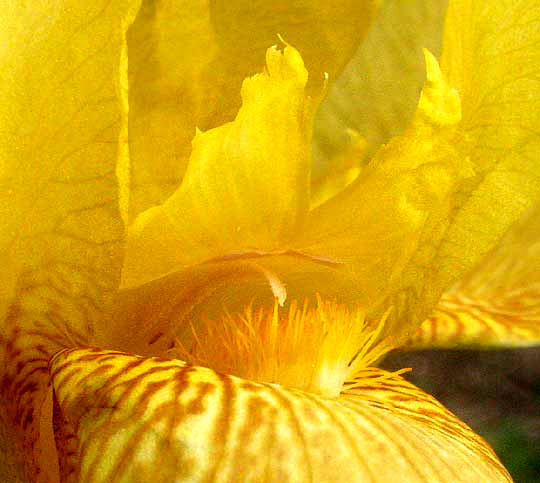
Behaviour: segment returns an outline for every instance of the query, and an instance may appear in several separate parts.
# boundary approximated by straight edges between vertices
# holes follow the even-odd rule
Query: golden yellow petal
[[[418,137],[417,156],[430,160],[418,150],[430,139],[433,152],[443,157],[446,150],[453,150],[455,158],[468,175],[454,185],[442,203],[431,203],[428,216],[419,223],[421,233],[415,241],[413,225],[408,225],[412,232],[401,231],[402,236],[412,245],[397,252],[404,255],[409,249],[410,257],[401,269],[396,256],[393,261],[400,271],[393,281],[394,293],[385,304],[397,306],[396,317],[409,321],[404,327],[412,332],[428,316],[442,294],[477,264],[498,242],[515,221],[540,198],[540,165],[536,157],[540,147],[540,83],[537,78],[540,60],[538,23],[540,12],[537,2],[499,2],[494,9],[490,2],[479,0],[451,1],[446,23],[442,69],[450,87],[458,90],[462,106],[462,120],[442,143],[436,129],[425,138]],[[402,241],[393,241],[391,229],[383,227],[387,215],[377,206],[382,222],[373,229],[367,224],[367,233],[385,230],[377,239],[380,247],[387,246],[390,258],[394,249],[406,244]],[[431,183],[446,182],[448,174],[441,172],[431,176]],[[386,205],[393,203],[382,190],[379,203]],[[377,271],[374,287],[384,288],[384,279],[379,280]],[[368,268],[371,260],[380,260],[383,255],[378,254],[361,265]],[[400,218],[396,220],[394,235],[402,230]],[[390,281],[393,274],[384,269],[381,273]],[[331,208],[335,213],[338,209],[337,201]],[[365,242],[359,238],[360,253]],[[354,227],[354,218],[348,224]],[[354,214],[362,214],[358,208]],[[384,147],[378,156],[385,153]]]
[[[122,57],[126,24],[137,8],[136,1],[74,1],[4,2],[0,24],[0,97],[0,267],[0,334],[0,383],[2,414],[21,441],[13,441],[17,452],[25,456],[31,482],[52,482],[53,478],[38,469],[40,450],[37,442],[41,403],[48,384],[48,358],[61,347],[87,342],[92,336],[93,326],[102,320],[119,280],[124,227],[120,216],[116,170],[123,106],[120,98],[122,69],[127,69]]]
[[[232,120],[241,104],[239,93],[243,78],[259,71],[264,66],[266,49],[277,42],[278,34],[300,50],[310,74],[309,92],[314,96],[320,93],[325,71],[332,82],[353,54],[365,35],[377,8],[378,0],[334,0],[320,1],[294,0],[267,2],[248,0],[202,2],[169,0],[157,2],[146,2],[129,34],[130,83],[130,148],[133,164],[132,215],[164,201],[179,185],[186,167],[196,126],[205,131]]]
[[[342,193],[312,211],[305,231],[296,243],[299,250],[312,255],[322,255],[341,262],[355,289],[355,298],[367,311],[384,302],[384,309],[394,304],[393,320],[401,320],[399,327],[389,326],[397,340],[408,330],[415,330],[421,322],[410,313],[402,312],[405,301],[395,299],[402,294],[406,283],[416,284],[422,281],[417,271],[410,281],[403,277],[403,271],[415,257],[422,257],[418,264],[427,263],[431,254],[424,245],[431,247],[439,235],[437,224],[445,220],[451,205],[451,197],[472,173],[468,160],[455,150],[451,141],[461,117],[459,94],[446,83],[433,56],[425,51],[427,77],[413,122],[403,134],[394,138],[378,152],[368,165],[363,168],[357,180]],[[326,288],[323,284],[319,289],[323,293]]]
[[[363,375],[364,385],[337,399],[326,398],[269,384],[262,384],[220,374],[205,368],[186,365],[182,361],[152,358],[146,359],[120,353],[88,349],[63,351],[53,359],[51,367],[55,396],[56,436],[61,452],[61,473],[65,482],[99,483],[145,481],[163,482],[182,481],[338,482],[467,482],[474,481],[507,482],[512,480],[487,444],[437,402],[397,376],[373,369]]]
[[[308,75],[298,51],[287,45],[281,53],[276,47],[267,49],[266,71],[245,80],[242,87],[243,104],[234,121],[203,133],[199,131],[193,142],[193,150],[188,168],[181,186],[165,203],[142,213],[130,228],[123,275],[123,286],[139,285],[188,266],[233,253],[239,254],[255,251],[267,252],[282,248],[301,228],[309,206],[310,143],[313,103],[304,93]]]
[[[422,325],[409,342],[408,349],[435,348],[478,347],[482,348],[513,347],[536,345],[540,343],[540,207],[536,207],[511,229],[496,249],[492,250],[476,268],[442,297],[433,313]]]

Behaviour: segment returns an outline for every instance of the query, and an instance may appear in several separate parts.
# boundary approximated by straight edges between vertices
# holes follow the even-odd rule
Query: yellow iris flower
[[[490,447],[438,402],[400,376],[373,367],[391,348],[534,344],[540,339],[538,304],[539,265],[540,137],[540,6],[534,1],[449,0],[440,61],[425,50],[426,79],[415,112],[407,126],[380,148],[354,134],[352,145],[335,156],[322,176],[311,175],[313,134],[314,116],[367,32],[378,7],[376,0],[184,2],[58,0],[28,4],[5,0],[0,21],[0,153],[0,309],[2,320],[0,336],[0,480],[25,482],[268,481],[358,482],[377,481],[512,481]]]

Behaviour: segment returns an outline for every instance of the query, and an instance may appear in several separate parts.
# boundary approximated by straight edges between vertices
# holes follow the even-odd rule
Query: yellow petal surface
[[[409,259],[403,264],[399,276],[393,278],[395,292],[385,304],[395,305],[397,318],[410,321],[406,331],[419,326],[432,310],[442,293],[470,270],[495,246],[510,227],[540,196],[540,166],[536,158],[540,145],[540,118],[539,114],[540,84],[538,80],[539,50],[539,8],[536,2],[503,2],[491,9],[491,3],[483,1],[450,1],[443,46],[442,70],[450,88],[457,89],[461,102],[462,119],[451,134],[443,135],[435,121],[432,133],[417,131],[411,149],[400,153],[401,161],[413,167],[415,158],[421,158],[433,170],[435,160],[452,150],[459,166],[469,173],[459,182],[455,183],[441,203],[428,202],[430,208],[418,220],[418,241],[414,240],[413,211],[399,213],[394,207],[390,218],[385,208],[396,204],[386,193],[407,195],[410,191],[397,181],[394,189],[386,182],[378,199],[374,195],[370,205],[374,207],[373,223],[356,207],[366,192],[363,183],[358,183],[356,195],[351,189],[346,209],[352,214],[345,221],[339,238],[330,245],[332,252],[338,252],[337,240],[347,239],[350,247],[357,240],[358,260],[366,271],[361,277],[372,284],[372,290],[380,290],[393,275],[389,267],[400,269],[396,253]],[[364,253],[364,244],[375,239],[381,251],[370,259]],[[327,221],[338,209],[338,198],[320,209]],[[451,175],[435,172],[429,177],[431,185],[442,185]],[[395,138],[374,157],[391,162],[388,149],[401,138]],[[426,144],[423,137],[430,138],[432,153],[428,156],[421,150]],[[339,224],[328,221],[325,230],[329,233],[337,232]],[[394,265],[379,262],[386,255]],[[318,238],[326,241],[325,233],[320,230]],[[401,179],[396,168],[394,178]]]
[[[199,132],[193,142],[193,149],[188,168],[181,186],[164,204],[150,209],[141,214],[130,228],[123,277],[123,286],[138,285],[191,265],[230,254],[257,251],[271,251],[282,247],[302,226],[309,204],[310,143],[313,105],[305,90],[308,75],[298,51],[286,45],[282,53],[275,46],[267,50],[266,71],[245,80],[242,87],[243,105],[234,121],[203,133]]]
[[[334,170],[336,155],[341,155],[348,142],[346,131],[350,127],[366,138],[366,154],[371,157],[380,145],[404,130],[413,117],[422,85],[425,79],[425,66],[421,48],[427,48],[437,56],[440,52],[444,17],[448,1],[444,0],[384,0],[364,42],[329,92],[316,117],[314,136],[314,179]]]
[[[476,481],[507,482],[512,480],[486,443],[432,398],[398,377],[376,369],[362,374],[363,387],[350,390],[338,399],[330,399],[269,384],[254,383],[175,360],[136,357],[120,353],[86,349],[60,352],[52,361],[51,370],[55,394],[56,438],[61,458],[61,474],[65,482],[99,482],[168,481],[355,482],[465,482]]]
[[[451,85],[459,90],[462,101],[463,120],[456,138],[460,150],[470,156],[477,176],[460,192],[443,241],[437,251],[436,260],[432,267],[433,276],[430,284],[435,292],[446,289],[469,271],[498,243],[504,234],[540,197],[540,166],[538,159],[540,140],[540,4],[532,0],[523,2],[507,1],[494,3],[484,0],[451,0],[446,21],[441,65]]]
[[[367,309],[373,308],[391,294],[401,291],[402,272],[416,253],[422,250],[424,239],[438,236],[436,224],[447,216],[450,205],[450,197],[472,173],[468,161],[456,151],[451,141],[461,117],[459,95],[445,81],[433,56],[426,51],[427,78],[413,122],[402,135],[394,138],[380,150],[370,163],[364,167],[357,180],[339,195],[312,211],[307,228],[298,242],[299,249],[314,256],[318,254],[340,261],[351,278],[356,300]],[[392,301],[397,307],[394,316],[400,315],[401,301]],[[398,338],[400,330],[407,330],[405,325],[394,334]],[[407,316],[412,326],[417,322]]]
[[[130,84],[130,148],[133,165],[132,192],[132,215],[163,201],[179,186],[186,167],[196,126],[205,131],[232,120],[241,104],[239,93],[244,78],[257,72],[264,66],[264,51],[275,42],[279,34],[299,50],[310,73],[309,92],[315,96],[320,93],[325,72],[329,74],[331,83],[351,57],[365,35],[375,13],[378,0],[332,0],[328,1],[282,0],[271,2],[238,0],[234,1],[167,1],[145,2],[129,34]]]
[[[102,320],[120,276],[123,227],[119,212],[116,170],[122,111],[120,99],[121,53],[124,43],[125,22],[137,2],[121,1],[105,2],[51,1],[47,2],[3,2],[0,23],[0,263],[2,270],[0,277],[1,356],[0,383],[3,414],[13,433],[18,434],[24,447],[15,446],[15,451],[26,458],[31,481],[54,481],[51,476],[38,472],[39,449],[37,443],[41,401],[48,382],[48,358],[61,347],[81,343],[91,338],[94,324]]]
[[[487,255],[480,265],[476,268],[442,297],[433,313],[422,325],[409,342],[408,347],[412,349],[427,348],[454,348],[473,347],[477,348],[520,347],[540,344],[540,207],[536,207],[511,229],[498,247]]]

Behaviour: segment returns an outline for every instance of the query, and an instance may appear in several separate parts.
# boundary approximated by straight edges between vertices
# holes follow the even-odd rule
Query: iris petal
[[[370,158],[381,145],[404,130],[412,119],[425,76],[425,69],[422,48],[427,48],[438,57],[441,49],[441,34],[448,0],[383,1],[365,41],[329,92],[316,117],[314,136],[314,159],[321,165],[313,171],[316,178],[334,170],[336,154],[341,154],[347,142],[346,130],[351,127],[366,139],[366,155]]]
[[[136,357],[120,353],[86,349],[60,352],[52,361],[51,370],[55,393],[57,441],[66,450],[60,467],[66,482],[190,481],[341,482],[392,481],[401,482],[468,482],[473,481],[510,482],[510,477],[485,442],[436,401],[398,376],[378,370],[366,370],[360,377],[361,383],[335,400],[270,384],[254,383],[175,360]]]
[[[284,247],[301,227],[309,207],[310,148],[313,102],[304,93],[308,75],[300,56],[294,48],[286,46],[282,54],[276,47],[267,50],[267,71],[244,81],[242,89],[243,104],[234,121],[196,136],[189,165],[181,186],[165,203],[142,213],[130,229],[123,275],[123,286],[128,287],[141,284],[195,264],[232,253],[238,254],[255,250],[268,252]]]
[[[477,267],[442,297],[433,313],[422,325],[409,342],[408,347],[412,349],[425,348],[435,348],[478,347],[483,348],[537,346],[540,342],[540,206],[531,211],[510,230],[496,249],[492,250]]]
[[[308,92],[313,98],[320,95],[326,72],[331,84],[362,41],[374,17],[379,0],[328,0],[324,1],[280,0],[269,2],[246,0],[232,2],[219,0],[209,2],[168,0],[157,2],[145,2],[129,36],[130,80],[130,147],[133,168],[132,191],[132,218],[145,209],[165,201],[179,185],[185,172],[191,149],[190,143],[197,127],[206,131],[233,120],[241,104],[239,93],[244,78],[257,72],[265,65],[264,51],[275,42],[279,33],[299,50],[310,73]]]
[[[38,441],[41,404],[48,384],[47,369],[49,357],[60,348],[89,342],[96,324],[103,320],[119,280],[124,229],[120,213],[116,171],[123,105],[120,98],[122,74],[127,67],[123,61],[124,32],[137,7],[137,1],[74,1],[8,2],[3,7],[0,32],[2,49],[0,60],[0,263],[1,362],[0,381],[2,411],[14,440],[10,443],[26,460],[30,481],[51,482],[55,477],[39,471],[40,451]]]

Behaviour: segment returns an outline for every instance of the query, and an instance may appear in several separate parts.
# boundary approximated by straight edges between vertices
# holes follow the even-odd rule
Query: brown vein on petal
[[[90,472],[83,475],[92,481],[97,477],[92,471],[98,468],[103,454],[109,454],[109,458],[114,458],[114,464],[109,467],[109,475],[105,481],[116,481],[124,472],[129,463],[136,455],[139,447],[149,433],[150,429],[154,430],[161,423],[165,422],[166,430],[160,432],[160,441],[173,441],[172,432],[186,417],[204,412],[204,399],[216,389],[214,385],[206,382],[191,384],[189,378],[194,369],[188,366],[183,367],[178,364],[172,365],[170,361],[146,360],[138,359],[134,360],[128,356],[123,356],[123,360],[119,360],[120,364],[110,366],[113,374],[107,375],[107,385],[96,390],[96,396],[90,407],[114,407],[116,413],[122,414],[121,419],[112,420],[112,413],[107,417],[102,419],[85,437],[80,446],[80,458],[84,459],[89,450],[88,445],[98,440],[98,446],[92,448],[93,458],[84,465]],[[103,434],[115,434],[128,423],[142,419],[145,423],[131,434],[127,444],[123,445],[119,453],[110,451],[111,439],[103,438]],[[178,404],[184,391],[188,386],[197,388],[196,396],[184,403],[182,417],[178,417]],[[152,399],[162,389],[168,390],[173,399],[163,402],[155,407],[151,407]],[[150,367],[140,374],[130,375],[126,368],[135,369],[144,362],[147,366],[150,363],[158,363],[158,367]],[[82,378],[93,381],[102,366],[98,366]],[[132,400],[134,389],[140,390],[136,400]],[[180,466],[185,473],[190,465],[186,463]],[[120,373],[128,377],[124,380],[117,380]],[[101,358],[91,355],[95,364]],[[181,470],[176,461],[175,472]],[[64,408],[69,410],[73,403]],[[82,385],[80,379],[76,385]],[[60,378],[57,383],[64,382]],[[172,369],[174,375],[169,374]],[[154,380],[157,374],[158,379]]]
[[[467,347],[485,347],[501,345],[512,346],[524,346],[537,343],[540,339],[540,304],[539,287],[532,286],[511,292],[502,293],[499,297],[492,300],[473,298],[459,292],[449,292],[443,295],[433,313],[421,326],[408,343],[408,349]]]
[[[449,469],[449,465],[445,464],[443,458],[438,457],[437,451],[432,451],[435,439],[431,437],[422,439],[422,445],[419,445],[416,438],[402,438],[401,434],[397,437],[406,442],[404,446],[410,454],[415,454],[422,455],[427,467],[431,466],[432,468],[433,475],[442,475],[442,471],[440,469],[440,465]],[[439,465],[435,464],[435,459],[439,460]],[[451,472],[455,478],[456,476],[455,472],[451,471]],[[412,459],[409,455],[410,462]],[[431,448],[427,447],[431,446]]]
[[[309,481],[313,480],[313,474],[312,463],[311,463],[306,441],[298,416],[295,414],[295,410],[293,405],[286,395],[286,393],[274,386],[267,385],[266,388],[277,400],[280,407],[284,409],[288,415],[288,418],[291,423],[298,440],[302,449],[303,456],[305,463],[305,468],[307,469]]]
[[[230,450],[228,456],[228,460],[234,462],[236,467],[241,468],[243,477],[247,478],[251,471],[256,470],[258,462],[256,456],[248,452],[249,445],[256,434],[260,438],[263,430],[268,431],[268,427],[263,422],[270,421],[272,416],[276,416],[277,410],[263,397],[256,394],[250,394],[245,400],[241,408],[243,415],[242,425],[235,431],[234,445]],[[266,443],[275,436],[275,431],[270,434],[266,434]]]
[[[462,441],[456,447],[453,434],[448,432],[441,438],[430,413],[422,414],[422,407],[435,412],[437,408],[432,399],[397,376],[387,381],[388,374],[379,370],[365,370],[365,388],[341,396],[338,401],[266,384],[249,382],[230,376],[223,376],[205,368],[188,366],[181,362],[154,358],[144,359],[116,353],[116,363],[108,352],[74,350],[61,353],[52,360],[53,372],[60,376],[53,380],[61,415],[65,420],[64,432],[78,435],[77,454],[73,452],[73,439],[67,438],[64,453],[78,469],[69,482],[111,483],[121,481],[151,481],[163,483],[183,478],[190,481],[210,482],[220,478],[226,481],[284,481],[293,477],[298,481],[357,481],[361,478],[391,477],[393,469],[386,469],[390,463],[404,464],[405,473],[393,475],[404,481],[428,481],[436,473],[459,481],[460,471],[453,469],[450,464],[465,464],[465,475],[496,475],[501,466],[493,466],[492,459],[483,459],[474,442]],[[447,448],[450,463],[430,453]],[[76,369],[80,369],[78,375],[70,377],[68,384],[58,385]],[[306,470],[306,450],[309,454],[311,475]],[[74,401],[81,401],[83,412],[74,407]],[[299,447],[298,433],[302,434],[303,447]],[[68,367],[64,372],[58,370],[58,365]],[[80,383],[89,373],[95,375]],[[474,435],[469,431],[463,434],[469,438]],[[367,450],[370,458],[361,459]],[[101,370],[104,360],[109,368]],[[425,468],[416,466],[425,461]],[[416,441],[427,440],[423,446]],[[478,469],[468,467],[479,463]]]
[[[374,438],[380,429],[378,425],[374,424],[373,421],[365,416],[367,407],[356,403],[349,405],[349,401],[345,401],[344,404],[342,400],[340,401],[345,408],[352,411],[358,417],[352,418],[348,424],[356,430],[353,434],[366,434],[366,437]],[[362,460],[373,481],[377,481],[377,478],[373,474],[373,470],[369,464],[369,457],[368,460]],[[399,447],[394,444],[393,440],[388,440],[387,438],[387,447],[393,446],[396,453],[399,453]],[[388,443],[392,443],[392,445],[388,444]]]
[[[302,393],[302,397],[311,401],[312,404],[317,407],[325,413],[331,421],[333,421],[348,441],[349,445],[356,457],[356,460],[362,462],[367,472],[373,481],[377,481],[376,480],[370,469],[368,464],[364,458],[356,443],[355,439],[347,428],[335,414],[318,398],[308,393]]]
[[[441,466],[443,466],[448,469],[455,481],[459,481],[460,475],[456,472],[452,466],[447,463],[443,457],[439,456],[439,451],[444,451],[444,444],[439,444],[438,440],[434,438],[424,438],[423,443],[425,447],[430,446],[434,449],[426,452],[430,457],[429,461],[433,461],[435,458],[439,460]],[[470,448],[467,448],[463,445],[455,446],[455,449],[462,454],[464,459],[471,460],[471,453]],[[481,472],[477,470],[476,466],[478,462],[473,460],[470,467],[479,477],[480,482],[482,478]],[[414,438],[412,438],[413,444],[418,447]],[[437,471],[440,475],[443,472]]]
[[[362,415],[363,418],[369,420],[373,427],[377,428],[379,433],[385,435],[385,441],[392,444],[396,449],[397,453],[405,457],[411,468],[419,477],[418,481],[431,481],[427,478],[425,473],[408,454],[407,447],[407,440],[404,445],[397,441],[395,436],[398,435],[398,439],[404,440],[400,436],[400,431],[388,431],[388,428],[391,426],[389,422],[384,423],[384,418],[376,418],[368,411],[364,411]],[[424,460],[429,462],[429,460],[424,453]]]
[[[389,377],[390,374],[378,369],[371,368],[359,373],[355,389],[351,391],[345,390],[343,395],[353,395],[358,398],[367,401],[371,406],[398,414],[431,428],[441,434],[452,437],[460,444],[477,453],[483,454],[495,466],[504,474],[506,471],[489,447],[485,444],[484,440],[473,432],[470,428],[451,413],[441,404],[423,391],[397,376]]]
[[[166,402],[153,409],[151,415],[147,415],[145,423],[132,435],[119,456],[114,475],[123,475],[123,470],[136,452],[138,446],[149,430],[156,427],[160,420],[169,419],[168,429],[160,438],[165,441],[169,441],[173,430],[187,416],[200,412],[199,406],[201,399],[205,397],[206,391],[200,390],[194,400],[187,405],[180,406],[183,410],[182,417],[178,417],[179,411],[177,399],[188,384],[189,374],[193,372],[191,368],[182,368],[173,376],[171,381],[145,381],[151,373],[146,373],[139,377],[131,379],[122,397],[129,397],[134,387],[142,385],[146,386],[143,392],[137,399],[137,410],[125,416],[125,420],[143,416],[149,408],[149,404],[156,391],[172,384],[171,392],[176,398]],[[187,470],[188,464],[181,465],[177,462],[175,466],[179,469]],[[120,400],[117,408],[121,407]]]
[[[154,411],[154,417],[148,419],[138,429],[135,433],[130,435],[130,437],[126,442],[121,451],[116,457],[116,463],[113,467],[110,476],[106,479],[112,483],[119,481],[125,476],[127,466],[134,456],[143,439],[152,428],[157,426],[161,420],[171,419],[171,411],[174,416],[174,402],[168,404],[164,404],[160,407],[163,411]],[[163,468],[163,466],[158,464],[159,460],[155,462],[157,468]],[[104,457],[98,451],[97,457]],[[92,473],[90,473],[88,478],[92,481]],[[95,469],[98,465],[89,465]],[[138,414],[132,414],[132,417],[136,417]],[[177,476],[187,476],[182,473]],[[159,459],[160,454],[156,455]],[[110,428],[110,424],[106,426]],[[164,438],[166,442],[168,440]]]
[[[145,374],[141,374],[126,381],[115,384],[108,384],[113,381],[109,379],[106,385],[100,388],[96,391],[96,399],[93,404],[90,404],[88,409],[99,408],[106,408],[124,410],[127,408],[128,404],[127,400],[133,395],[133,390],[140,385],[144,385],[144,379],[149,375]],[[108,427],[111,435],[118,431],[110,431],[110,427],[117,427],[120,431],[131,418],[142,418],[144,413],[148,406],[149,399],[153,396],[146,388],[142,396],[137,400],[137,404],[134,407],[121,421],[113,421],[114,414],[111,410],[109,416],[86,437],[86,442],[91,445],[93,441],[101,441],[100,445],[96,451],[95,460],[88,464],[90,468],[97,468],[97,462],[106,452],[106,447],[111,440],[101,437],[103,429]],[[133,435],[128,445],[124,446],[123,452],[131,452],[131,446],[136,446],[137,438],[133,439]],[[84,459],[87,452],[87,444],[83,443],[80,451],[81,459]],[[116,388],[124,386],[122,392],[113,398],[111,393],[117,392]],[[121,466],[121,463],[124,458],[121,453],[117,466]],[[116,375],[124,375],[123,371],[118,371]],[[92,373],[97,375],[98,368]]]
[[[208,482],[213,482],[217,477],[221,465],[225,457],[227,440],[230,436],[231,428],[231,420],[234,413],[235,407],[236,392],[233,384],[229,376],[216,373],[217,378],[221,384],[222,396],[220,406],[221,410],[215,425],[215,430],[213,438],[213,446],[218,449],[218,453],[213,460],[213,467],[209,469]]]

